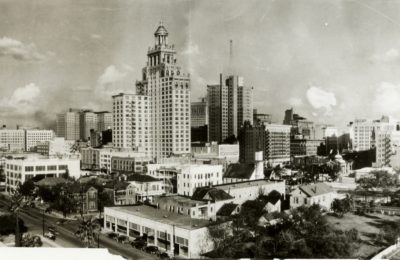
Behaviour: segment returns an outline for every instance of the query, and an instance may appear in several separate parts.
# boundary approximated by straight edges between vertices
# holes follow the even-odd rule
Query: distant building
[[[253,109],[253,124],[256,125],[267,124],[271,124],[272,122],[272,116],[273,115],[269,114],[258,113],[257,109]]]
[[[6,189],[9,193],[13,190],[17,188],[18,185],[23,183],[27,180],[39,175],[45,177],[60,177],[67,172],[71,177],[80,178],[79,159],[74,158],[70,157],[65,157],[63,158],[36,158],[14,159],[6,160],[5,165],[6,185]]]
[[[33,151],[37,148],[36,147],[40,142],[54,140],[52,139],[56,136],[53,130],[38,130],[32,129],[30,130],[25,130],[25,151]]]
[[[50,156],[57,155],[64,155],[71,154],[71,149],[72,145],[71,141],[67,141],[62,137],[57,137],[52,140],[47,141],[43,141],[37,144],[36,147],[36,151],[41,154],[44,155]]]
[[[276,165],[283,164],[290,162],[290,126],[287,125],[269,124],[265,126],[266,135],[265,142],[265,151],[264,156],[266,163],[272,166]]]
[[[290,143],[290,155],[293,156],[304,155],[308,156],[317,155],[317,151],[320,144],[324,142],[324,140],[317,140],[298,138],[300,139],[295,138],[291,138]]]
[[[64,137],[66,141],[67,140],[71,140],[75,141],[80,139],[80,119],[79,110],[73,109],[69,109],[69,111],[64,113],[57,114],[56,127],[56,133],[57,137]]]
[[[155,44],[147,51],[147,61],[146,65],[142,70],[142,80],[136,82],[136,93],[141,96],[149,98],[148,107],[149,120],[150,126],[144,133],[149,135],[148,141],[144,145],[148,151],[150,156],[154,158],[165,158],[172,155],[179,155],[190,154],[190,145],[191,141],[190,132],[190,93],[191,91],[189,74],[183,72],[177,61],[177,55],[174,45],[168,43],[168,38],[169,34],[165,26],[160,24],[154,34]],[[138,141],[145,139],[143,135]],[[141,113],[136,110],[135,113]],[[143,109],[141,114],[144,115]],[[138,129],[139,131],[144,129]]]
[[[119,93],[121,94],[113,95],[113,113],[114,123],[112,133],[112,138],[113,146],[117,148],[129,148],[133,150],[141,150],[145,151],[147,155],[151,156],[153,147],[150,142],[150,113],[151,101],[150,96]]]
[[[151,158],[147,157],[128,157],[116,156],[112,156],[111,161],[111,172],[116,173],[142,174],[147,174],[147,165],[151,162]]]
[[[285,125],[291,125],[291,135],[292,137],[296,135],[302,135],[304,139],[315,139],[315,131],[314,123],[299,115],[294,113],[292,108],[285,111],[285,115],[283,123]]]
[[[97,131],[98,129],[98,121],[97,114],[96,114],[91,110],[84,110],[79,113],[79,117],[80,123],[79,122],[80,128],[80,140],[87,141],[90,139],[90,134],[91,130]]]
[[[266,134],[264,125],[257,125],[251,126],[250,122],[246,121],[243,126],[240,130],[238,138],[239,142],[240,154],[240,163],[255,163],[255,153],[259,151],[264,151],[265,147],[265,140]]]
[[[177,176],[177,184],[178,194],[186,196],[192,196],[195,189],[201,187],[213,185],[222,184],[223,173],[222,170],[222,165],[196,165],[191,164],[187,165],[183,165],[179,166],[180,170],[179,174]]]
[[[198,159],[217,159],[224,160],[228,163],[237,163],[239,160],[239,144],[219,144],[215,142],[208,143],[192,144],[192,154],[193,158]]]
[[[264,179],[264,169],[263,152],[255,152],[255,163],[247,163],[229,164],[223,176],[223,183],[230,183],[246,181],[253,180]]]
[[[208,111],[207,102],[206,98],[202,98],[201,101],[197,102],[191,102],[191,127],[201,127],[205,125],[208,125]]]
[[[0,129],[0,143],[4,149],[4,150],[9,151],[35,151],[37,144],[44,141],[48,141],[53,139],[55,134],[53,130],[33,129],[8,129],[2,128],[4,129]]]
[[[230,75],[224,80],[222,74],[220,74],[220,81],[219,85],[207,85],[207,96],[209,112],[209,141],[216,141],[220,143],[224,141],[227,138],[233,135],[237,137],[240,128],[245,121],[249,121],[253,125],[253,87],[244,86],[244,81],[242,77]]]
[[[337,197],[337,193],[330,187],[324,183],[315,183],[317,184],[304,185],[300,185],[294,190],[290,193],[291,197],[290,198],[290,208],[296,208],[302,206],[310,206],[314,204],[318,204],[319,205],[327,210],[330,210],[332,202]]]
[[[110,130],[112,129],[113,123],[113,115],[111,112],[107,111],[100,111],[95,113],[97,116],[97,130],[101,132],[103,131]]]

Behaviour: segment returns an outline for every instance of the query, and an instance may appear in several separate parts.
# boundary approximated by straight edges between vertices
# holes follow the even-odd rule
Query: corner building
[[[153,158],[164,158],[171,155],[190,154],[190,79],[189,75],[182,72],[181,68],[177,63],[175,46],[168,43],[168,32],[164,26],[160,24],[155,33],[155,43],[154,47],[149,48],[147,55],[148,59],[146,66],[142,71],[142,80],[136,83],[136,94],[148,96],[150,100],[149,105],[149,115],[150,123],[148,148],[150,153]]]

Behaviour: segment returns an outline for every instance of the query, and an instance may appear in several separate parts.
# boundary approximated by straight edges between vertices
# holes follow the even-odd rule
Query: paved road
[[[45,224],[46,228],[51,225],[55,226],[58,234],[55,242],[62,247],[79,248],[83,248],[84,246],[80,240],[74,236],[77,225],[77,221],[73,220],[69,220],[63,224],[56,224],[60,219],[53,216],[45,215]],[[107,248],[111,253],[122,256],[128,259],[156,259],[155,257],[133,248],[129,245],[125,245],[117,242],[101,234],[100,237],[100,247]],[[21,211],[20,216],[24,221],[25,225],[28,227],[28,231],[37,234],[42,234],[42,223],[43,217],[42,213],[39,209],[29,208]],[[6,199],[0,197],[0,204],[8,208],[9,203]]]

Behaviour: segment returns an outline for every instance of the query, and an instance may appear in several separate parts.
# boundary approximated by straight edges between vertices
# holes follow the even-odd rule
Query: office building
[[[177,176],[177,190],[179,195],[192,196],[195,189],[201,187],[213,185],[222,184],[223,173],[222,170],[222,165],[200,165],[191,164],[187,165],[180,165],[177,167],[181,170]]]
[[[290,155],[293,156],[302,156],[300,155],[310,156],[317,155],[318,147],[322,144],[320,143],[324,143],[324,140],[318,140],[306,139],[299,137],[301,138],[291,138],[290,143]]]
[[[80,128],[80,140],[85,141],[91,140],[90,139],[90,131],[92,130],[97,131],[98,129],[98,121],[97,114],[96,114],[91,110],[84,110],[79,113],[80,123],[79,122]]]
[[[271,124],[272,122],[272,115],[270,114],[258,113],[258,111],[257,109],[253,109],[253,123],[254,125],[267,124]]]
[[[56,133],[57,137],[63,137],[66,139],[64,140],[69,140],[76,141],[80,139],[80,117],[79,110],[75,109],[69,109],[69,111],[64,113],[57,114],[56,125]]]
[[[151,104],[150,97],[143,95],[126,94],[123,93],[113,96],[113,122],[112,138],[113,146],[117,148],[128,148],[137,151],[145,151],[148,156],[153,154],[152,150],[155,147],[152,144],[150,117],[152,113],[150,109]]]
[[[71,150],[73,145],[72,141],[67,141],[62,137],[56,137],[51,140],[39,142],[36,146],[36,152],[40,154],[49,156],[58,155],[66,155],[71,153]]]
[[[104,131],[112,129],[113,123],[113,113],[112,113],[108,111],[100,111],[95,113],[97,116],[97,130],[101,132]]]
[[[25,134],[25,151],[32,151],[36,150],[36,146],[41,142],[46,141],[52,141],[55,136],[55,134],[53,130],[49,130],[32,129],[28,130],[24,130]]]
[[[222,74],[220,74],[220,81],[219,85],[207,85],[207,96],[209,113],[209,141],[223,142],[228,137],[233,136],[237,137],[241,126],[242,126],[246,120],[253,124],[253,88],[244,85],[244,81],[243,77],[231,75],[224,79]]]
[[[150,124],[149,128],[145,133],[149,135],[148,142],[145,146],[149,151],[152,158],[164,158],[173,155],[189,154],[191,141],[190,132],[190,78],[188,74],[185,74],[177,62],[175,46],[168,43],[168,32],[164,26],[160,24],[155,33],[155,45],[148,50],[147,57],[148,61],[142,72],[142,80],[136,83],[136,93],[145,98],[149,97],[149,106],[148,110]]]
[[[271,166],[284,164],[290,162],[290,137],[291,125],[267,124],[265,127],[266,135],[265,139],[265,143],[264,158],[266,163]]]
[[[73,177],[77,179],[80,177],[80,163],[78,158],[71,157],[55,158],[39,158],[30,157],[22,159],[14,159],[6,160],[5,164],[6,186],[6,191],[10,193],[10,192],[18,187],[18,185],[23,183],[27,180],[36,177],[60,177],[68,171],[69,176]]]
[[[299,115],[294,113],[293,108],[287,110],[285,110],[285,114],[283,122],[284,125],[290,125],[291,127],[291,136],[293,137],[296,135],[302,135],[304,139],[315,139],[316,133],[315,126],[314,128],[314,123]]]
[[[192,102],[191,105],[191,142],[207,142],[208,138],[208,108],[206,98],[202,98],[200,102]]]
[[[24,151],[25,149],[25,130],[7,129],[4,128],[0,130],[0,143],[1,145],[5,151]]]
[[[264,125],[256,125],[252,126],[249,121],[246,121],[243,126],[240,130],[238,138],[239,142],[240,155],[239,157],[241,163],[255,163],[255,153],[259,151],[264,151],[265,147],[265,138],[266,134]]]

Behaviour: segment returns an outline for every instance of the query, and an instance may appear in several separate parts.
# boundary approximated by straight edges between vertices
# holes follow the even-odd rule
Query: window
[[[33,172],[34,171],[34,167],[32,166],[25,166],[25,171],[28,172]]]
[[[46,167],[44,166],[36,166],[35,169],[35,171],[45,171],[46,169]]]

